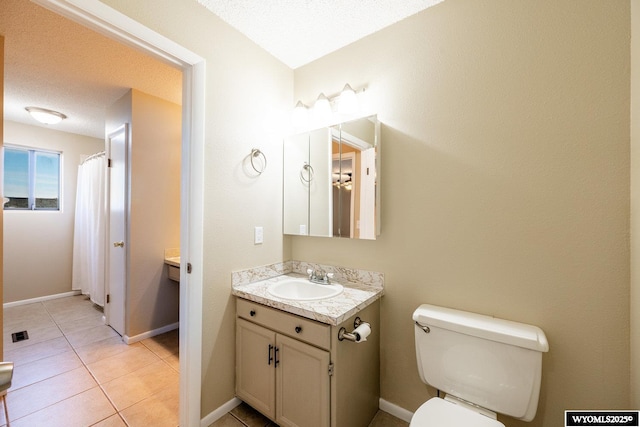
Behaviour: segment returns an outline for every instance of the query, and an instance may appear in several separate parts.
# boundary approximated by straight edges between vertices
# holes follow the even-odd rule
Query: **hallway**
[[[163,426],[174,427],[178,425],[179,385],[178,330],[173,331],[129,345],[124,344],[117,333],[102,323],[102,311],[83,296],[73,296],[48,301],[6,308],[4,312],[4,360],[15,362],[13,382],[7,396],[9,418],[13,427],[28,426],[97,426],[106,427],[129,426]],[[12,332],[28,331],[28,340],[12,342]],[[3,413],[0,417],[0,425],[7,425]]]

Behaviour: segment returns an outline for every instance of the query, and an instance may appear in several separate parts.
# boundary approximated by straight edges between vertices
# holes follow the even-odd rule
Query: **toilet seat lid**
[[[413,416],[410,423],[410,427],[427,427],[431,426],[438,427],[506,427],[502,423],[472,410],[436,397],[429,400],[420,406]]]

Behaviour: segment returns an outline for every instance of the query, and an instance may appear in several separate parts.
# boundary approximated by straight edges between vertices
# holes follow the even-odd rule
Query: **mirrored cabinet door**
[[[375,239],[379,232],[380,217],[379,176],[380,149],[379,124],[375,115],[286,138],[284,142],[284,226],[284,234],[367,239]]]
[[[332,144],[332,137],[329,128],[320,128],[309,133],[309,139],[310,165],[312,166],[313,176],[309,184],[309,235],[316,236],[328,237],[332,236],[332,223],[333,219],[332,206],[332,191],[331,178],[332,164],[331,160]]]
[[[309,182],[313,180],[313,173],[309,163],[309,133],[290,136],[284,140],[283,176],[285,177],[283,184],[283,230],[284,234],[304,235],[308,235],[309,225]]]

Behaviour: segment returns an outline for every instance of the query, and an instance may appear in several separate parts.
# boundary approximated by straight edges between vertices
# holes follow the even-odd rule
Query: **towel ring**
[[[265,154],[258,149],[255,148],[251,150],[250,159],[251,165],[254,170],[259,174],[263,173],[267,166],[267,160]],[[256,167],[255,163],[254,162],[254,158],[258,158],[256,157],[262,157],[264,163],[261,168]]]
[[[314,171],[312,167],[312,166],[305,162],[300,172],[300,176],[302,181],[309,183],[313,180],[314,176]],[[308,176],[309,177],[305,178],[304,171],[306,171]]]

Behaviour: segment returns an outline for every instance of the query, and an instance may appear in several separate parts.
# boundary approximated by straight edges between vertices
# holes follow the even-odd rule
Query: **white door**
[[[110,165],[107,169],[109,187],[107,205],[108,209],[107,270],[107,280],[105,304],[107,324],[122,336],[125,334],[125,311],[127,280],[128,239],[127,226],[129,205],[127,192],[128,186],[127,172],[128,168],[128,124],[124,125],[108,135],[106,150]]]

